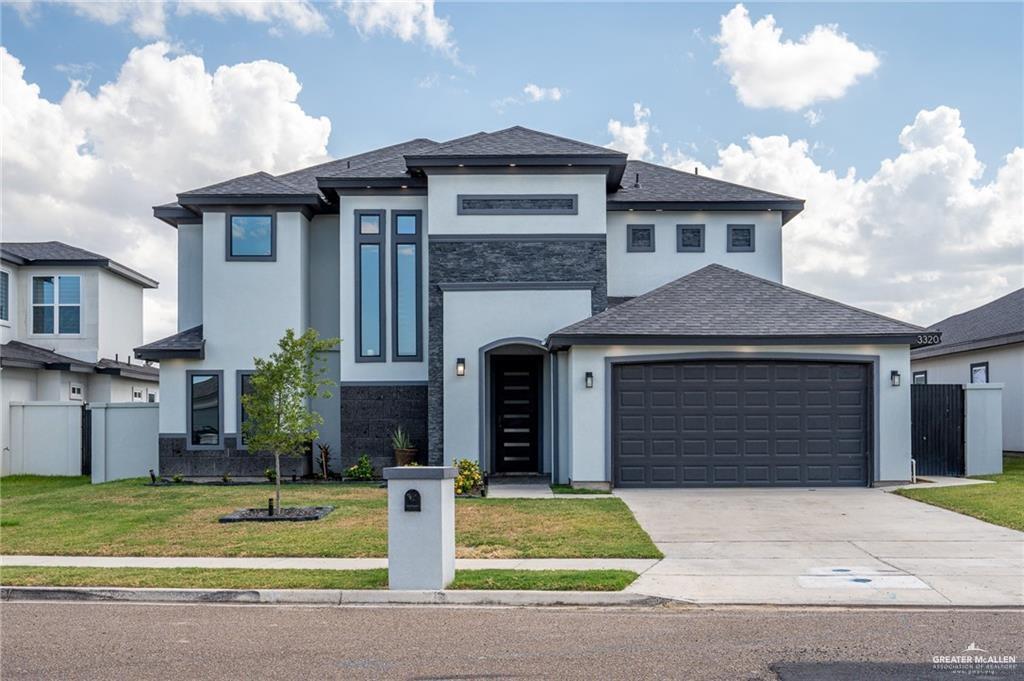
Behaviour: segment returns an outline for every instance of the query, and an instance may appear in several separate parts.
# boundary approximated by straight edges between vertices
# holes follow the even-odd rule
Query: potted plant
[[[412,444],[407,432],[400,426],[395,429],[392,435],[392,446],[394,451],[397,466],[407,466],[413,464],[416,459],[417,450]]]

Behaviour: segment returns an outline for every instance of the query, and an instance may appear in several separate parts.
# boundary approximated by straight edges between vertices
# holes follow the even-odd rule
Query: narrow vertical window
[[[237,417],[237,449],[246,449],[247,445],[243,427],[248,418],[246,411],[243,404],[242,397],[251,393],[252,389],[251,377],[253,372],[248,370],[239,370],[237,373],[237,407],[236,411]]]
[[[394,211],[392,215],[393,232],[392,289],[392,356],[395,361],[422,361],[421,337],[422,333],[422,310],[421,231],[421,211]]]
[[[223,407],[222,402],[222,371],[213,372],[189,371],[187,375],[188,379],[188,415],[189,449],[218,448],[222,446]]]
[[[8,272],[0,271],[0,320],[6,321],[10,321],[9,300],[9,276]]]
[[[77,334],[81,332],[81,277],[74,275],[61,275],[59,276],[36,276],[32,278],[32,334]]]
[[[356,361],[384,361],[384,269],[385,211],[355,211],[356,270],[356,322],[358,345]]]

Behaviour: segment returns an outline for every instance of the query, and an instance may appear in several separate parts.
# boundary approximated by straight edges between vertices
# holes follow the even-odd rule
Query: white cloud
[[[613,140],[606,147],[627,153],[630,158],[641,160],[650,158],[653,152],[648,144],[648,137],[651,131],[650,119],[651,111],[638,102],[633,104],[633,124],[629,125],[615,119],[610,119],[607,128]]]
[[[729,13],[720,18],[720,32],[714,39],[721,49],[716,63],[725,68],[741,102],[752,108],[779,108],[795,111],[820,101],[839,99],[860,78],[874,72],[880,64],[879,58],[872,52],[853,43],[834,25],[818,25],[796,42],[782,39],[782,29],[777,27],[773,15],[768,15],[752,24],[747,9],[738,3]]]
[[[421,41],[429,47],[439,52],[458,65],[458,47],[452,35],[453,29],[447,18],[438,17],[435,12],[434,0],[406,0],[402,1],[382,0],[348,0],[342,3],[349,23],[365,36],[380,33],[391,34],[404,42]]]
[[[815,127],[824,120],[824,116],[820,110],[808,109],[803,115],[805,119],[811,127]]]
[[[301,86],[295,74],[281,64],[265,61],[222,66],[210,74],[199,56],[174,54],[166,43],[157,43],[132,50],[114,82],[105,83],[94,95],[74,81],[59,103],[43,99],[38,86],[25,81],[23,64],[0,46],[0,119],[4,132],[2,167],[3,238],[9,240],[59,240],[99,252],[160,280],[160,289],[146,294],[146,338],[151,339],[173,333],[176,307],[175,231],[152,217],[151,206],[172,200],[177,192],[258,170],[278,173],[325,160],[330,120],[308,115],[296,102]]]
[[[307,34],[328,31],[328,24],[324,15],[308,0],[179,0],[177,7],[178,15],[205,14],[219,18],[238,17],[254,22],[275,24],[273,30],[277,29],[277,24],[284,24],[298,32]]]
[[[1016,148],[1006,155],[993,179],[982,183],[983,165],[977,158],[956,109],[943,106],[922,111],[898,134],[902,150],[895,158],[883,160],[874,174],[860,177],[852,167],[842,174],[823,169],[812,157],[813,151],[805,140],[790,140],[786,135],[747,138],[745,145],[732,144],[719,150],[717,162],[711,169],[679,155],[667,159],[684,171],[699,165],[702,174],[807,199],[805,211],[784,228],[786,284],[923,325],[978,305],[1024,285],[1024,149]]]
[[[564,90],[558,87],[541,87],[533,83],[529,83],[523,88],[523,92],[529,100],[533,102],[550,101],[560,101],[565,93]]]

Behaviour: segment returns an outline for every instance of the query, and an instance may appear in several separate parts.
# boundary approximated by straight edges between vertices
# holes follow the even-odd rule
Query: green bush
[[[372,480],[374,477],[374,470],[372,465],[368,456],[364,454],[358,459],[357,463],[346,470],[346,477],[357,480]]]
[[[269,482],[275,482],[277,478],[276,470],[272,468],[266,468],[264,474]]]
[[[472,494],[477,492],[482,488],[483,482],[483,477],[479,466],[477,462],[467,459],[460,459],[455,462],[458,472],[455,482],[455,494]]]

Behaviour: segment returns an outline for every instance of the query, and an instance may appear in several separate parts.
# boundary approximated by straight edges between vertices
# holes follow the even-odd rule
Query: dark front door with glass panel
[[[538,472],[540,460],[541,428],[540,409],[542,365],[542,356],[507,356],[491,358],[492,384],[492,426],[495,473]]]

